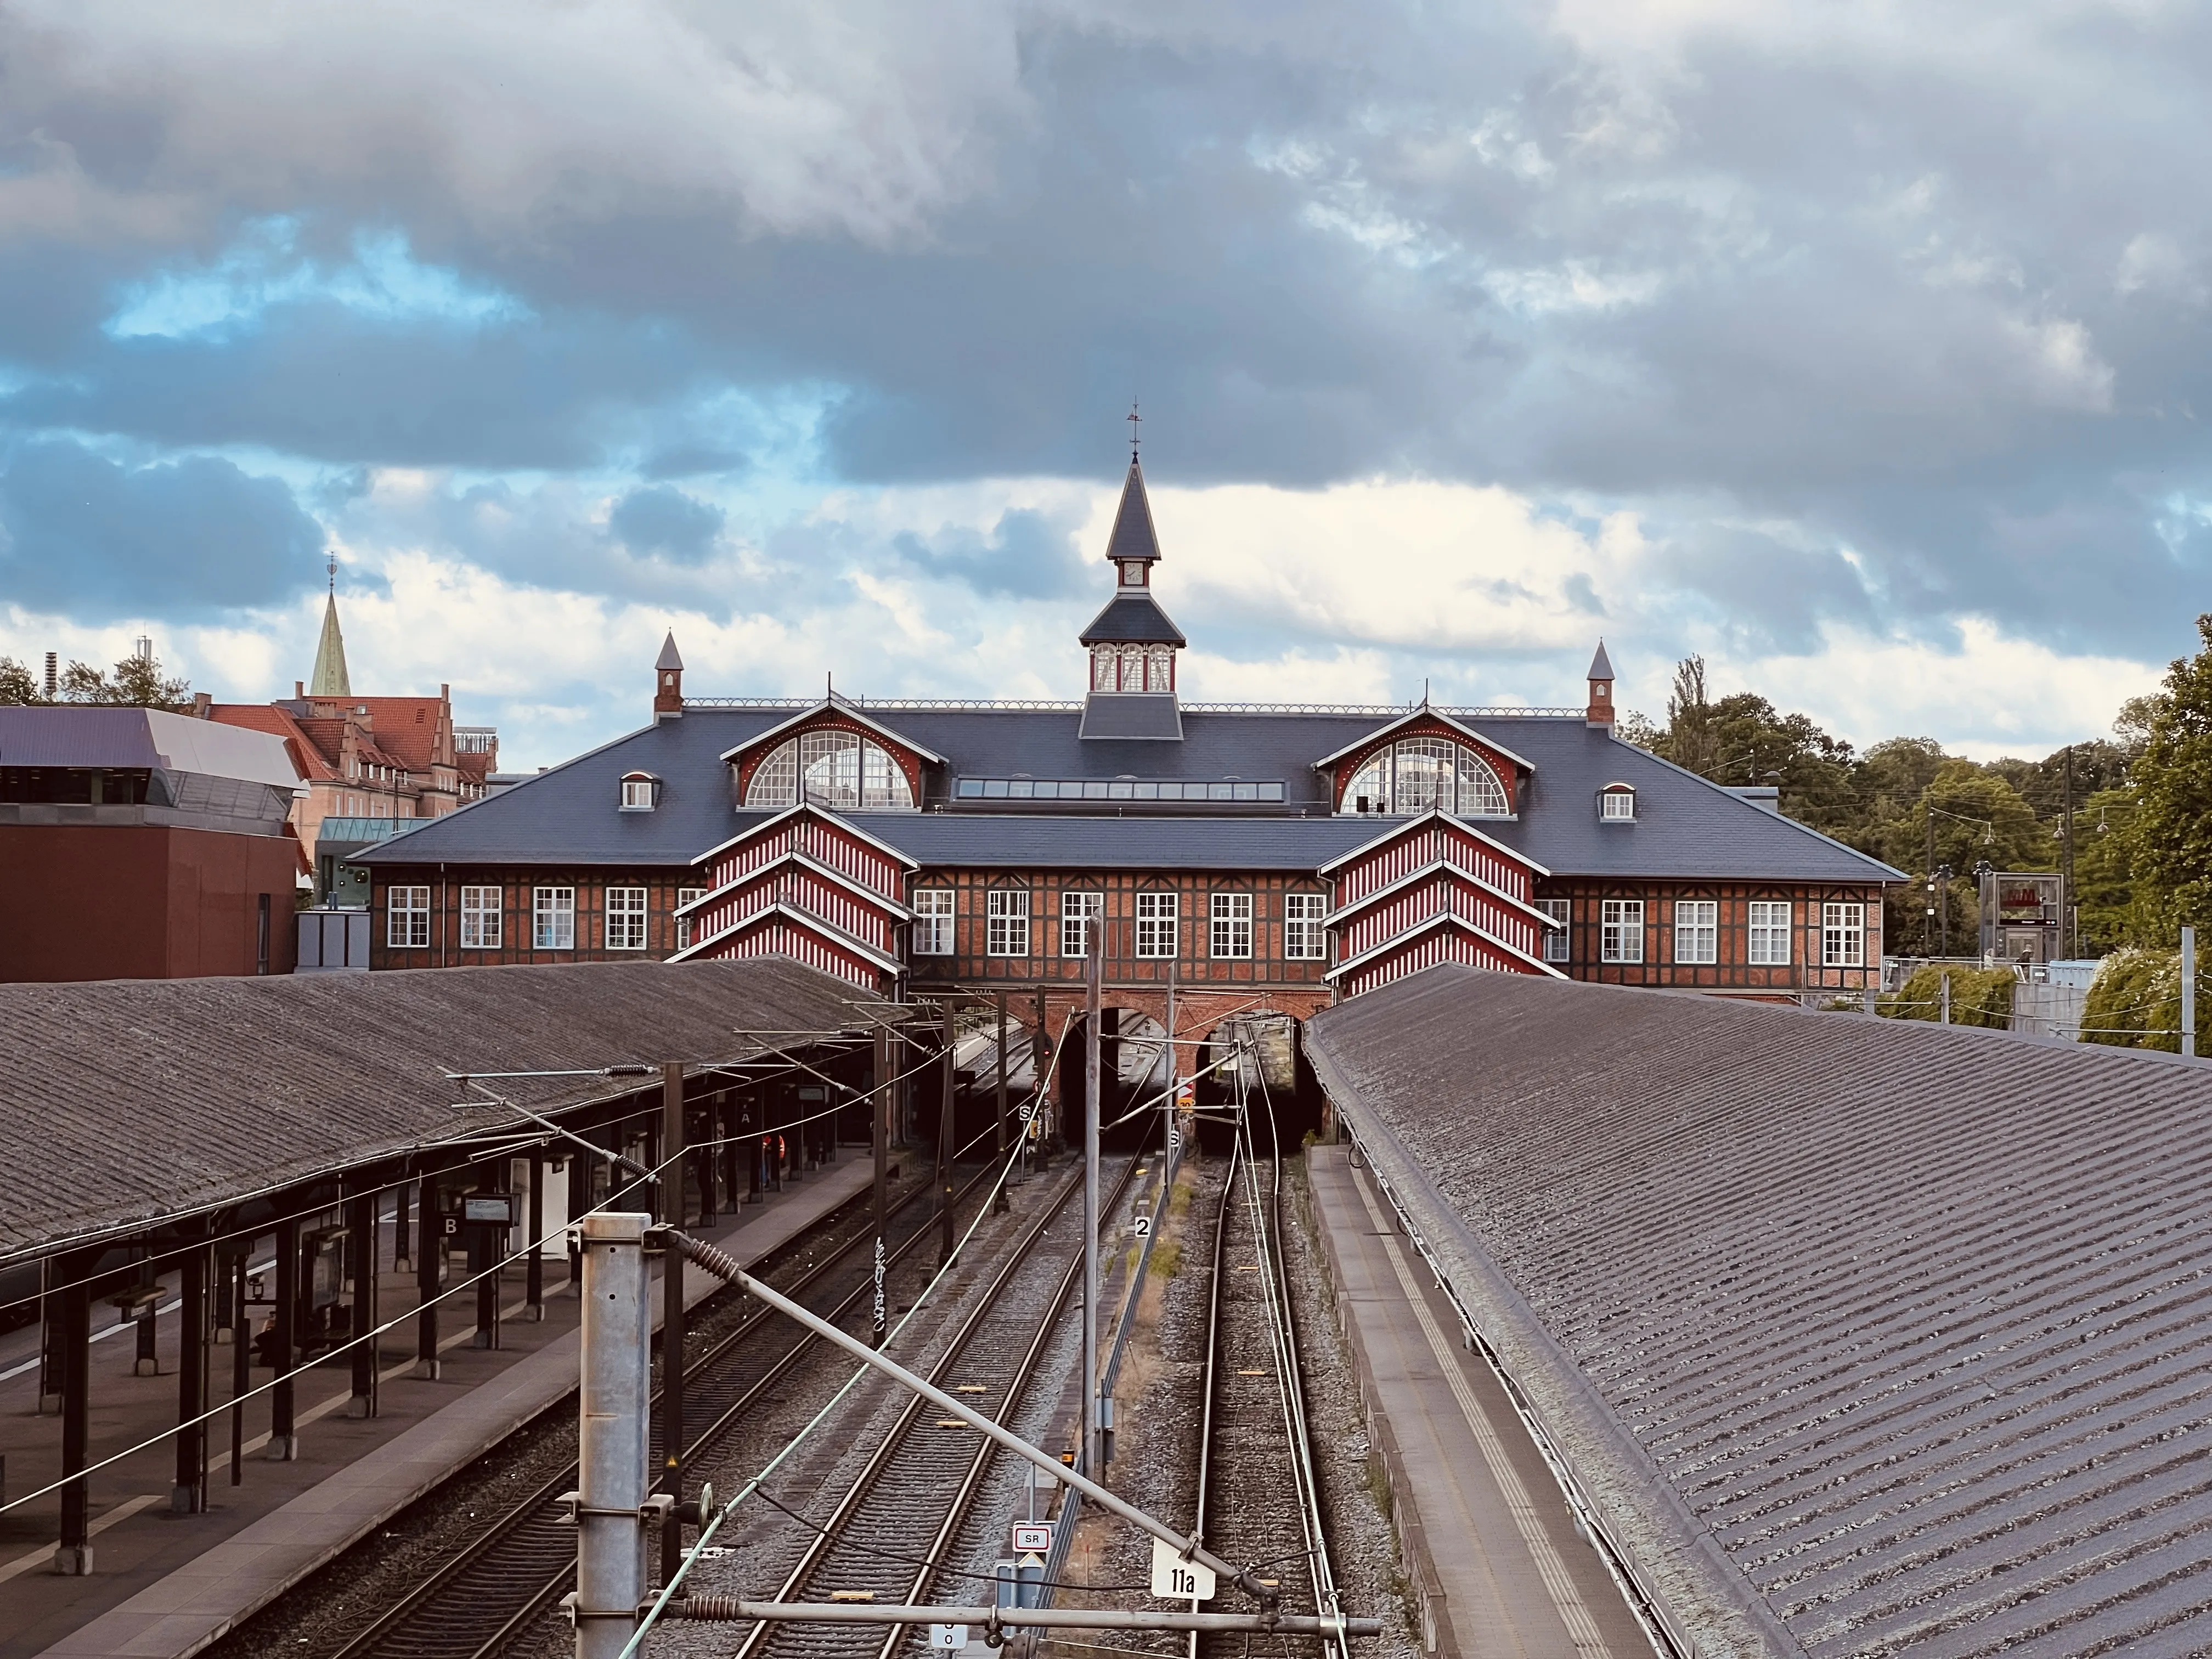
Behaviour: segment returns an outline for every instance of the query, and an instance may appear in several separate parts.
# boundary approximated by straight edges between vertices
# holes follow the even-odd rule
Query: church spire
[[[308,690],[310,696],[350,698],[351,694],[343,637],[335,601],[336,561],[333,554],[328,565],[330,584],[325,612]]]

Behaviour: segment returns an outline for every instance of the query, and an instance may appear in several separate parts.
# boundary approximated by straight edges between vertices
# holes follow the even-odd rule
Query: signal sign
[[[934,1650],[963,1650],[969,1644],[969,1626],[964,1624],[931,1624],[928,1645]]]
[[[1175,1547],[1156,1538],[1153,1545],[1151,1592],[1157,1597],[1182,1601],[1205,1601],[1212,1599],[1216,1590],[1216,1574],[1212,1569],[1195,1560],[1185,1560]]]

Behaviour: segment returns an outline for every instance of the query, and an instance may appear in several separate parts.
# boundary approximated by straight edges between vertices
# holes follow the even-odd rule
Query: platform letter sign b
[[[1216,1587],[1215,1571],[1194,1560],[1184,1560],[1176,1547],[1163,1540],[1154,1540],[1151,1591],[1157,1597],[1181,1601],[1206,1601],[1212,1599]]]

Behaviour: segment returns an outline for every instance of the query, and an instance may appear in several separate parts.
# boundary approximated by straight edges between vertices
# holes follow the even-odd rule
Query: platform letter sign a
[[[933,1624],[930,1627],[930,1648],[939,1650],[963,1650],[969,1644],[969,1626],[964,1624]]]
[[[1206,1601],[1213,1598],[1217,1577],[1213,1570],[1195,1560],[1182,1560],[1179,1549],[1163,1540],[1154,1540],[1151,1590],[1156,1597],[1181,1601]]]

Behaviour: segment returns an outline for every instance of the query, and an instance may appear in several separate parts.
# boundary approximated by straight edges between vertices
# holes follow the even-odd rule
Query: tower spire
[[[335,576],[337,563],[333,551],[327,562],[328,583],[325,612],[307,692],[310,696],[346,698],[352,696],[342,633],[335,601]]]
[[[1133,397],[1131,413],[1124,418],[1131,423],[1132,466],[1137,465],[1140,444],[1140,428],[1141,418],[1137,400]]]

